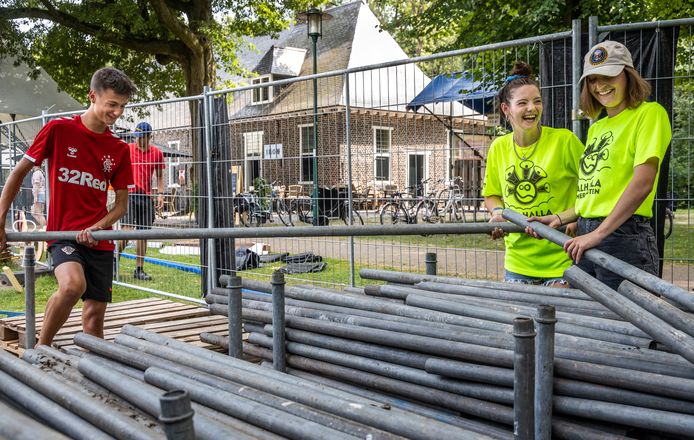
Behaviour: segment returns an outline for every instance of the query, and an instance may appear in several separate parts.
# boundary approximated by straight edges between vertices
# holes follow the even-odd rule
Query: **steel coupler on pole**
[[[169,391],[161,395],[159,401],[160,401],[161,413],[159,419],[164,425],[164,429],[167,440],[195,440],[195,432],[193,422],[194,411],[192,410],[190,397],[187,391],[180,389]]]
[[[436,275],[437,273],[437,254],[433,252],[428,252],[430,253],[426,253],[425,258],[426,274],[429,275]]]

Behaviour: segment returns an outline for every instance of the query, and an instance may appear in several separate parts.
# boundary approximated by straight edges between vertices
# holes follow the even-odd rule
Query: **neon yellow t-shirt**
[[[580,160],[576,210],[577,214],[586,218],[606,217],[611,214],[617,202],[633,177],[635,167],[646,162],[649,158],[658,157],[659,166],[652,190],[634,214],[650,218],[662,160],[672,137],[671,125],[666,110],[657,102],[644,102],[635,109],[626,109],[613,117],[606,117],[594,123],[589,129],[586,148]]]
[[[560,213],[574,205],[577,185],[578,162],[584,148],[580,140],[569,130],[552,128],[543,126],[540,138],[536,145],[522,148],[515,145],[511,133],[496,139],[492,144],[488,153],[483,192],[483,196],[498,196],[502,199],[504,206],[527,216],[537,216]],[[571,261],[561,247],[546,240],[538,240],[524,233],[512,233],[505,237],[505,268],[510,271],[528,276],[540,278],[558,278],[571,265]]]

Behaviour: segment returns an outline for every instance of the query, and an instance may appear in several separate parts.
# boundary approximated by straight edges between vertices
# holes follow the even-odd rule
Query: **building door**
[[[426,179],[426,155],[422,153],[410,153],[408,156],[408,169],[407,186],[410,187],[417,188],[417,186],[422,180]],[[416,197],[422,195],[420,190],[412,194]]]
[[[262,176],[262,162],[263,140],[263,131],[255,132],[244,133],[244,149],[245,159],[244,164],[245,190],[254,185],[254,179]]]

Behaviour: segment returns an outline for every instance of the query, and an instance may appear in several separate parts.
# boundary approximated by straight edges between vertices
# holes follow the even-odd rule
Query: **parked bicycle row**
[[[446,183],[443,189],[425,191],[431,179],[422,180],[418,185],[405,188],[406,192],[395,191],[388,196],[378,200],[377,206],[370,209],[365,200],[355,193],[350,206],[346,187],[319,187],[316,210],[318,215],[315,225],[327,225],[332,220],[342,220],[345,224],[350,225],[349,213],[352,213],[353,224],[362,226],[372,213],[380,224],[460,222],[484,220],[484,214],[480,209],[478,199],[464,197],[458,177],[447,181],[441,180],[437,183]],[[239,194],[233,202],[240,223],[245,226],[258,226],[269,223],[280,223],[286,226],[293,226],[297,224],[314,224],[314,203],[310,196],[304,195],[289,197],[282,195],[278,187],[273,185],[260,186],[258,190]]]

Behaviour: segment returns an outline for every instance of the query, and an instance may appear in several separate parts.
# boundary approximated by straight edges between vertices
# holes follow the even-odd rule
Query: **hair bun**
[[[514,64],[512,69],[511,70],[509,75],[523,75],[532,76],[533,72],[532,67],[528,64],[524,62],[520,61],[519,61]]]

